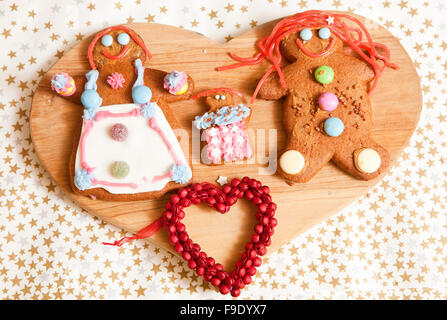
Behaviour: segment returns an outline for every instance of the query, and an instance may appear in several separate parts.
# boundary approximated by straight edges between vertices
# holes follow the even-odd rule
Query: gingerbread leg
[[[329,147],[321,145],[314,145],[309,148],[304,148],[291,145],[283,151],[279,158],[278,165],[278,172],[284,177],[289,180],[302,183],[308,181],[325,165],[329,162],[333,154],[332,147]]]
[[[367,180],[373,179],[379,175],[388,168],[390,161],[390,156],[387,150],[382,147],[369,137],[365,137],[355,140],[348,140],[339,145],[335,151],[332,161],[340,168],[358,179]]]

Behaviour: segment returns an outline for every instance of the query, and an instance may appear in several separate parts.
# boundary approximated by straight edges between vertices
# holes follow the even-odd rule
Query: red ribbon
[[[129,237],[130,236],[123,237],[123,238],[112,243],[103,242],[102,244],[107,245],[117,246],[119,247],[123,245],[125,243],[138,239],[143,239],[151,237],[154,234],[163,226],[163,215],[149,225],[144,228],[140,230],[133,236]]]

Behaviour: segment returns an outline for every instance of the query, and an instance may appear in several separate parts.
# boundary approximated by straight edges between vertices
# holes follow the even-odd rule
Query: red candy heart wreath
[[[178,190],[177,194],[172,195],[170,201],[166,204],[163,219],[169,235],[169,241],[173,244],[176,251],[182,255],[183,259],[187,261],[190,268],[195,270],[197,274],[219,289],[222,294],[226,294],[230,292],[233,297],[239,296],[242,288],[250,283],[262,261],[260,257],[266,254],[267,247],[271,244],[271,240],[277,221],[274,217],[277,206],[272,200],[268,186],[263,186],[260,181],[246,177],[241,180],[233,179],[230,184],[226,184],[220,188],[208,183],[198,183]],[[184,208],[204,202],[223,214],[227,213],[232,205],[236,203],[239,198],[244,198],[251,201],[257,208],[256,217],[258,221],[254,228],[254,232],[246,246],[240,260],[235,265],[235,269],[231,272],[225,271],[220,263],[216,263],[214,259],[201,250],[199,244],[195,243],[190,239],[185,226],[181,221],[185,216]]]

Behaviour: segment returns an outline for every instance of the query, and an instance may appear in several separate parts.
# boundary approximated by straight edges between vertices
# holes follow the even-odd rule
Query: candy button
[[[111,137],[113,140],[121,142],[127,139],[128,135],[128,130],[126,126],[120,123],[117,123],[111,127],[110,133]]]
[[[123,178],[127,176],[130,170],[130,168],[127,162],[123,161],[117,161],[113,163],[112,169],[112,173],[113,177],[120,179]]]
[[[371,173],[376,172],[380,168],[381,162],[381,158],[377,151],[373,149],[369,148],[365,148],[355,151],[354,153],[355,165],[358,170],[364,173]]]
[[[329,28],[325,27],[324,27],[320,29],[319,28],[318,34],[321,39],[327,39],[331,36],[331,32]]]
[[[315,71],[314,75],[316,80],[320,83],[323,84],[327,84],[331,83],[334,79],[335,75],[334,71],[331,67],[324,65],[319,67],[315,70]]]
[[[300,36],[303,41],[307,41],[311,39],[312,37],[312,31],[310,29],[306,28],[302,30],[301,29]]]
[[[338,118],[336,117],[332,117],[327,119],[324,123],[324,130],[329,136],[336,137],[340,135],[343,131],[344,129],[344,125],[342,121]]]
[[[281,169],[287,174],[297,174],[303,170],[305,164],[305,160],[303,156],[299,151],[293,150],[288,150],[281,155],[280,160],[279,159]]]
[[[101,43],[102,45],[107,47],[111,45],[113,43],[113,39],[111,35],[104,35],[101,39]]]
[[[129,35],[126,33],[122,33],[118,35],[117,40],[119,44],[123,45],[127,45],[130,39]]]
[[[339,103],[338,99],[336,95],[330,92],[325,92],[319,96],[318,101],[320,108],[325,111],[332,111],[336,109]]]
[[[150,101],[151,97],[152,97],[152,93],[149,87],[142,85],[138,86],[137,86],[132,89],[132,97],[134,102],[138,104],[144,104]]]
[[[99,107],[102,103],[102,100],[98,93],[94,90],[88,89],[82,93],[81,98],[81,102],[84,107],[88,109],[91,109]]]

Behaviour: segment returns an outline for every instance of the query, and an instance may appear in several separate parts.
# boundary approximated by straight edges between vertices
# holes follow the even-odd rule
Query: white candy
[[[293,150],[288,150],[282,154],[279,161],[281,169],[287,174],[296,174],[300,173],[303,169],[305,164],[305,160],[303,156],[299,151]]]
[[[364,173],[371,173],[375,172],[380,168],[381,162],[381,158],[377,151],[373,149],[369,148],[366,148],[354,153],[355,160],[355,164],[358,170],[359,170]]]

